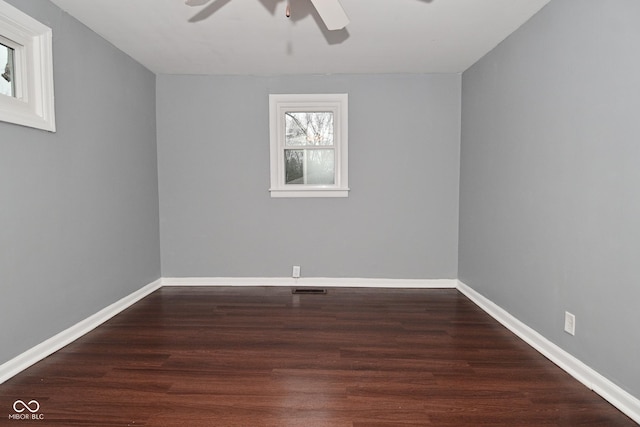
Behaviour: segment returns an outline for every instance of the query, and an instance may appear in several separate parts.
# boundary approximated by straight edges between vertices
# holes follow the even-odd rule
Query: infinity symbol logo
[[[34,413],[38,411],[40,407],[39,403],[35,400],[32,400],[27,403],[21,400],[18,400],[14,402],[13,407],[14,411],[18,413],[22,413],[25,409],[32,413]],[[32,404],[34,405],[34,409],[32,409]],[[21,407],[21,409],[17,408]]]

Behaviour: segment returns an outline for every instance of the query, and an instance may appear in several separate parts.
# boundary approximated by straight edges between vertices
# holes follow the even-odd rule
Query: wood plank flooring
[[[88,334],[0,386],[0,425],[125,426],[329,426],[333,427],[434,426],[636,426],[634,422],[514,336],[456,290],[329,289],[327,295],[293,295],[288,288],[167,288],[162,288]],[[38,401],[43,419],[31,421],[10,419],[15,401]]]

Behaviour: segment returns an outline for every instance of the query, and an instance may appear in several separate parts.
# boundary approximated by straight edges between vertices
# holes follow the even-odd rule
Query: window
[[[348,197],[348,139],[347,126],[348,98],[347,94],[279,94],[270,96],[270,115],[271,197]]]
[[[14,7],[0,0],[0,120],[8,122],[55,132],[52,55],[52,30]]]

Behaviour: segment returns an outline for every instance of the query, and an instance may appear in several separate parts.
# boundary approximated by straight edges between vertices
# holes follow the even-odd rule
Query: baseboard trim
[[[162,286],[161,279],[159,279],[138,290],[108,306],[96,313],[26,351],[1,365],[0,366],[0,384],[55,352],[76,340],[156,290]]]
[[[162,278],[162,286],[278,286],[293,287],[298,286],[303,287],[307,286],[322,287],[346,287],[385,288],[416,288],[420,289],[441,288],[455,289],[458,283],[457,279],[389,279],[367,278],[330,278],[308,277],[295,279],[290,277],[257,278],[253,277],[178,277],[176,278]]]
[[[569,374],[602,397],[640,425],[640,400],[624,390],[575,357],[547,339],[543,336],[516,318],[502,308],[467,285],[458,280],[457,289],[492,317],[532,347]]]

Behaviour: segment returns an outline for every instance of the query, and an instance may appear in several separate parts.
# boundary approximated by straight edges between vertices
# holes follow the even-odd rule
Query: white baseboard
[[[67,345],[94,329],[114,316],[143,298],[161,287],[161,280],[159,279],[119,300],[87,318],[37,345],[1,365],[0,366],[0,384]]]
[[[548,340],[493,302],[463,283],[458,281],[457,289],[500,323],[528,344],[590,389],[598,394],[636,422],[640,424],[640,400],[624,390],[570,354]]]
[[[296,279],[289,277],[261,278],[247,277],[240,278],[233,277],[185,277],[181,278],[162,278],[162,286],[280,286],[293,287],[297,286],[304,287],[308,286],[325,287],[348,287],[385,288],[448,288],[453,289],[457,287],[458,280],[454,279],[385,279],[363,278],[319,278],[305,277]]]

